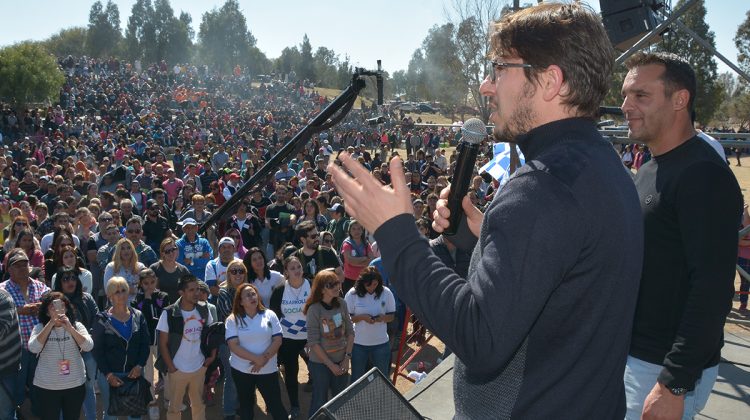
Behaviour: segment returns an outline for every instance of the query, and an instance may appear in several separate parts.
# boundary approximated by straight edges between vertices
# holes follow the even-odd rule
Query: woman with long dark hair
[[[33,381],[36,407],[42,420],[59,420],[62,416],[62,420],[75,420],[79,418],[86,391],[85,386],[86,379],[85,366],[81,352],[92,351],[93,341],[85,326],[76,320],[74,306],[62,292],[52,291],[42,297],[39,309],[39,322],[32,331],[29,340],[29,351],[39,355]]]
[[[255,403],[256,386],[258,388],[274,420],[287,419],[288,415],[282,403],[279,386],[277,359],[276,355],[281,344],[281,328],[276,314],[264,307],[257,289],[253,284],[244,283],[239,286],[235,295],[232,310],[225,323],[226,329],[225,337],[231,353],[230,357],[231,373],[235,384],[240,405],[240,419],[245,420],[252,419]]]
[[[270,304],[271,295],[275,287],[283,283],[283,276],[277,271],[269,269],[267,260],[264,253],[258,247],[253,247],[248,251],[243,259],[243,262],[248,272],[248,282],[255,285],[264,304]]]
[[[317,201],[313,198],[309,198],[304,201],[302,206],[303,212],[302,216],[298,220],[297,224],[302,222],[308,220],[312,221],[317,227],[319,231],[324,231],[327,226],[327,222],[324,216],[320,214],[320,208]]]
[[[57,267],[58,272],[62,269],[68,268],[74,271],[82,284],[83,292],[91,293],[92,287],[92,273],[83,267],[83,263],[76,252],[74,247],[70,245],[63,245],[55,253],[53,262],[55,267]],[[56,289],[57,272],[51,279],[51,285],[52,289]]]
[[[282,330],[282,343],[279,352],[279,361],[284,367],[285,385],[290,401],[290,419],[297,419],[300,415],[300,406],[298,392],[299,355],[304,349],[307,343],[306,318],[302,311],[306,302],[306,298],[311,292],[311,286],[309,281],[303,277],[303,267],[297,256],[289,256],[284,262],[284,283],[272,292],[270,307],[279,317]]]
[[[340,256],[343,261],[344,280],[343,289],[345,295],[354,285],[361,272],[372,260],[374,256],[371,246],[369,243],[364,227],[356,220],[352,219],[348,228],[348,237],[342,242]]]
[[[328,399],[328,391],[336,395],[345,389],[349,382],[348,372],[354,340],[354,332],[346,302],[340,297],[341,289],[341,282],[334,270],[326,269],[318,272],[314,278],[310,294],[303,308],[303,312],[306,316],[308,335],[308,345],[311,350],[309,368],[313,385],[312,398],[309,411],[313,415]]]
[[[388,378],[390,370],[391,354],[387,326],[389,322],[393,321],[396,309],[395,304],[395,299],[390,289],[384,286],[381,275],[375,267],[366,267],[360,274],[354,288],[349,291],[345,297],[351,316],[355,332],[354,345],[352,353],[352,381],[355,381],[365,373],[369,362],[376,367]]]
[[[81,272],[74,266],[62,266],[53,277],[53,286],[52,290],[63,293],[75,307],[78,321],[84,325],[91,336],[94,320],[98,312],[98,308],[94,299],[91,294],[84,290],[83,283],[81,279]],[[87,420],[96,420],[96,398],[94,389],[97,367],[93,352],[90,351],[81,353],[83,358],[86,369],[86,394],[83,405],[84,415]],[[72,253],[68,248],[67,252]]]

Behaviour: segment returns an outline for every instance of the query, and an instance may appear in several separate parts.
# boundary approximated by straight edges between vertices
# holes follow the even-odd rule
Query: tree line
[[[137,60],[147,64],[156,62],[208,64],[212,69],[228,74],[238,65],[252,75],[275,73],[284,75],[292,73],[298,80],[307,80],[318,86],[342,89],[349,84],[353,70],[348,56],[339,54],[324,46],[314,47],[306,34],[299,45],[285,47],[278,58],[268,58],[258,47],[237,0],[228,0],[220,7],[204,12],[195,32],[191,16],[183,11],[177,14],[168,0],[137,0],[122,32],[119,7],[110,0],[105,4],[98,0],[90,8],[88,26],[65,29],[36,44],[58,57],[84,55],[101,58],[118,57],[133,62]],[[446,0],[446,22],[433,26],[419,47],[413,53],[407,68],[386,74],[386,97],[405,100],[438,102],[447,114],[475,112],[486,118],[489,113],[486,102],[479,93],[479,87],[490,69],[488,44],[493,22],[512,10],[508,0]],[[740,124],[746,128],[750,125],[750,85],[732,73],[718,74],[716,62],[710,53],[673,25],[650,49],[671,52],[687,59],[696,68],[699,89],[696,101],[696,119],[703,124]],[[706,4],[700,0],[680,19],[685,25],[715,47],[715,36],[706,22]],[[738,28],[734,40],[739,52],[736,58],[741,68],[750,73],[750,9],[745,20]],[[626,71],[622,65],[616,69],[605,105],[620,105],[620,87]],[[4,68],[2,57],[10,57],[6,48],[0,51],[0,78]],[[24,53],[11,55],[17,60],[30,53],[27,45]],[[23,90],[26,96],[41,90],[36,88]],[[9,95],[0,87],[0,99]],[[678,9],[686,0],[680,0],[673,8]],[[368,90],[363,93],[374,97],[374,90]],[[49,77],[56,84],[61,78]]]

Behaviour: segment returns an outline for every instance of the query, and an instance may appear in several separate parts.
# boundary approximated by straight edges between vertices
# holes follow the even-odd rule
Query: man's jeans
[[[12,420],[16,419],[15,410],[17,405],[16,404],[15,391],[16,375],[10,375],[6,376],[0,376],[0,420]]]
[[[627,409],[626,420],[640,420],[646,398],[656,384],[656,380],[662,369],[661,365],[653,364],[628,356],[624,377]],[[683,420],[691,420],[705,407],[718,375],[718,365],[704,370],[700,379],[696,382],[694,390],[685,394]]]
[[[237,398],[237,392],[231,372],[231,366],[229,362],[230,352],[228,345],[222,344],[219,348],[219,356],[222,363],[222,368],[224,377],[223,398],[223,413],[225,417],[234,417],[237,410],[238,403]]]

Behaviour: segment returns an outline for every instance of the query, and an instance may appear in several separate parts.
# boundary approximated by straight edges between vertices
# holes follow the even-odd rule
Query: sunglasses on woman
[[[228,271],[234,275],[246,274],[246,270],[242,269],[232,269]]]
[[[342,283],[340,282],[329,282],[331,283],[326,283],[324,286],[325,288],[330,290],[340,288]]]

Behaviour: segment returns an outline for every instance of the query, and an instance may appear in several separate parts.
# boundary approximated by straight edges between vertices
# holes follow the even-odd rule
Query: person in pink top
[[[167,195],[168,203],[172,203],[177,196],[179,192],[184,186],[184,182],[180,179],[176,178],[176,174],[174,169],[171,168],[167,169],[167,178],[162,184],[163,189],[166,191]]]
[[[374,258],[374,253],[367,239],[367,236],[363,226],[355,220],[351,220],[348,230],[348,237],[343,241],[340,252],[341,259],[343,260],[344,274],[343,294],[345,295],[351,287],[353,287],[362,270],[369,265],[370,261]]]

